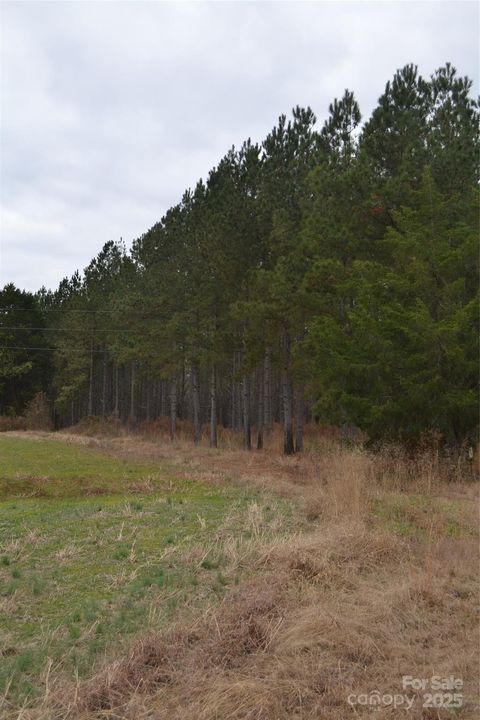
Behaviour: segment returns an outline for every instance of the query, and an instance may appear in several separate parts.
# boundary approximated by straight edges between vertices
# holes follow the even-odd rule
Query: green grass
[[[247,506],[258,493],[163,477],[161,468],[109,458],[94,450],[56,442],[0,437],[0,479],[3,497],[0,506],[0,694],[8,685],[10,701],[18,704],[42,691],[41,676],[46,662],[52,660],[56,668],[82,677],[90,673],[97,658],[113,643],[117,643],[140,630],[163,627],[179,605],[197,606],[220,596],[234,579],[228,576],[220,551],[216,552],[215,534],[227,517],[228,536],[242,538],[250,534],[246,521]],[[149,476],[155,488],[144,495],[131,495],[132,486]],[[195,544],[207,550],[189,559],[187,550]],[[40,477],[43,493],[37,493]]]
[[[52,440],[37,440],[0,436],[0,498],[15,497],[64,497],[134,491],[145,486],[156,488],[164,487],[171,473],[157,464],[146,464],[109,456],[94,449]]]
[[[384,493],[381,498],[374,499],[371,506],[372,514],[372,521],[378,522],[390,532],[407,537],[416,537],[426,540],[431,532],[433,527],[446,537],[458,538],[465,537],[475,537],[477,530],[476,515],[468,503],[433,496],[431,497],[413,494]]]

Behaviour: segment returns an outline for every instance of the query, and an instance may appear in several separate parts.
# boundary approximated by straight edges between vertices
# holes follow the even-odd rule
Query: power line
[[[1,309],[5,312],[11,311],[18,312],[31,312],[44,313],[48,312],[67,313],[85,313],[100,314],[107,313],[122,312],[122,310],[115,309],[105,310],[72,309],[60,308],[62,309],[50,309],[35,307],[37,308],[26,308],[11,306],[9,306]]]
[[[12,306],[0,308],[0,313],[17,312],[25,312],[42,314],[45,313],[72,313],[95,314],[125,313],[124,309],[95,310],[83,309],[70,309],[64,308],[58,309],[34,308],[24,308]],[[136,314],[132,309],[128,309],[129,314]]]
[[[60,348],[52,347],[44,347],[22,346],[0,346],[0,350],[15,350],[22,351],[26,350],[31,351],[56,351]],[[69,348],[69,352],[74,351],[74,352],[91,353],[98,353],[102,354],[106,352],[106,350],[97,350]]]
[[[4,350],[31,351],[50,351],[52,352],[59,351],[59,348],[51,347],[18,346],[0,346],[0,351]],[[92,353],[97,354],[108,354],[108,349],[100,350],[94,350],[82,348],[68,348],[68,352],[74,352],[83,353],[87,355]],[[163,355],[149,355],[140,359],[152,359],[161,358],[165,359]]]
[[[4,326],[0,324],[0,332],[4,330],[21,331],[33,331],[56,332],[85,332],[83,329],[58,328],[36,327],[12,326]],[[116,332],[137,333],[144,332],[141,330],[136,330],[128,328],[116,328],[114,329],[88,329],[86,332],[91,333],[107,333]]]

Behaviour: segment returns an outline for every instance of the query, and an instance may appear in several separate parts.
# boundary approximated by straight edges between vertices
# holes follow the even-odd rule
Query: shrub
[[[29,430],[44,430],[48,431],[53,429],[51,404],[44,392],[39,392],[34,397],[27,405],[25,412],[25,416],[26,428]]]
[[[0,416],[0,432],[15,431],[22,430],[26,430],[26,421],[24,417],[20,416],[15,417],[5,416]]]

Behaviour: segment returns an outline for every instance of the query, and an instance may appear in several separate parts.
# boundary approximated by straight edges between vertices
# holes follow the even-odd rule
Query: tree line
[[[478,175],[479,103],[471,97],[472,82],[447,63],[426,80],[412,64],[400,69],[388,83],[369,119],[363,123],[358,103],[350,90],[330,105],[328,118],[318,130],[312,109],[296,107],[288,119],[284,114],[262,143],[247,142],[228,151],[218,164],[127,251],[122,242],[108,242],[83,271],[61,281],[58,288],[29,294],[7,284],[0,294],[0,413],[20,413],[36,391],[45,390],[54,401],[57,425],[75,424],[85,416],[116,417],[128,423],[168,416],[171,436],[175,437],[179,417],[192,421],[194,442],[200,442],[202,426],[209,425],[210,446],[216,446],[218,422],[243,434],[244,448],[262,447],[264,433],[275,421],[283,424],[285,454],[302,450],[305,421],[356,425],[372,440],[415,441],[428,431],[439,433],[447,443],[462,444],[477,428]]]

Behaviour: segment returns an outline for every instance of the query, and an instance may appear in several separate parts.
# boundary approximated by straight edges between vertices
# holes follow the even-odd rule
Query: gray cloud
[[[478,93],[478,5],[474,2],[387,2],[89,3],[2,2],[1,7],[1,132],[0,284],[11,281],[24,288],[55,287],[62,277],[84,267],[107,240],[123,237],[128,243],[151,226],[201,176],[205,176],[232,144],[238,145],[249,136],[260,142],[281,114],[297,104],[312,106],[321,122],[326,115],[329,103],[347,87],[354,90],[366,117],[397,68],[414,61],[425,76],[448,60],[475,80]]]

